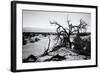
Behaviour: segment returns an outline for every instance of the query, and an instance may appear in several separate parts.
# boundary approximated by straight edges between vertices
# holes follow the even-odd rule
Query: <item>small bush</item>
[[[26,45],[27,43],[27,41],[24,35],[23,38],[23,45]]]
[[[31,44],[32,43],[37,42],[41,39],[37,38],[34,38],[36,39],[30,39]]]
[[[35,38],[35,42],[36,42],[40,40],[39,38]]]
[[[27,41],[25,40],[23,40],[23,45],[26,45],[27,43]]]

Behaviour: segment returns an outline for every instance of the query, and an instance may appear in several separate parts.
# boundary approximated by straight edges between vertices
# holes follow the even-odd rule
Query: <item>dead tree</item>
[[[61,39],[61,43],[62,41],[61,45],[64,47],[71,48],[72,42],[70,41],[71,35],[75,33],[75,31],[78,36],[80,32],[80,30],[85,29],[86,30],[87,23],[81,19],[80,20],[80,24],[76,26],[75,26],[71,24],[70,23],[70,19],[69,21],[67,17],[67,21],[68,27],[66,28],[62,26],[62,25],[55,21],[51,22],[50,23],[50,24],[54,24],[58,26],[56,30],[57,34],[57,38],[56,36],[57,40],[60,39]],[[63,37],[64,38],[61,38],[61,34]],[[75,30],[75,28],[76,28],[76,29]]]
[[[57,34],[57,39],[61,39],[62,40],[61,43],[62,41],[61,45],[64,47],[72,48],[71,47],[70,35],[72,34],[72,29],[73,27],[71,23],[70,25],[70,20],[67,19],[67,23],[69,28],[66,28],[64,27],[60,24],[55,21],[56,22],[50,22],[50,24],[54,24],[58,26],[56,30]],[[60,37],[62,34],[63,38]],[[61,31],[61,29],[62,29],[62,30]]]
[[[70,42],[71,35],[75,33],[76,31],[76,35],[79,36],[80,32],[80,30],[85,29],[86,29],[87,23],[81,19],[80,20],[80,24],[76,26],[75,26],[71,24],[70,25],[70,20],[67,19],[68,28],[63,27],[62,25],[55,21],[54,22],[50,22],[50,24],[54,24],[58,26],[56,30],[57,34],[57,37],[55,39],[57,40],[57,44],[59,39],[61,40],[60,46],[58,46],[58,50],[60,47],[64,47],[71,48],[72,44],[71,40]],[[57,50],[57,48],[53,48],[50,52],[49,50],[50,48],[50,44],[51,40],[49,35],[48,37],[49,41],[48,44],[48,48],[46,48],[44,52],[41,56],[45,56],[50,54],[48,53],[54,51],[52,50]],[[64,38],[61,37],[62,35],[63,37]],[[76,28],[76,29],[75,30],[75,28]],[[56,47],[57,47],[57,46],[56,45]]]

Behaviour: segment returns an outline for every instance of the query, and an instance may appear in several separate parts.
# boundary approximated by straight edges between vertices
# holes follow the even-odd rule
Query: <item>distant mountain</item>
[[[56,30],[57,29],[45,28],[39,28],[33,27],[35,28],[31,27],[33,28],[29,27],[27,28],[23,28],[23,32],[54,32],[55,34]]]
[[[23,32],[27,32],[40,33],[56,33],[56,29],[46,28],[38,28],[34,27],[36,28],[31,27],[33,28],[29,27],[27,28],[23,28]],[[79,33],[80,36],[91,35],[91,33],[90,32],[87,32],[83,33]],[[75,33],[71,34],[73,35],[77,34]]]

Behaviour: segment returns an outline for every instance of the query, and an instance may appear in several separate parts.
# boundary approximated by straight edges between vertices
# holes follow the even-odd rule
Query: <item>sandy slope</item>
[[[27,58],[28,56],[32,54],[32,55],[39,56],[44,53],[44,50],[47,49],[49,40],[48,37],[41,37],[39,41],[34,43],[29,43],[23,46],[23,48],[22,55],[23,59]],[[85,58],[85,56],[81,55],[79,55],[76,53],[67,48],[62,47],[62,48],[59,49],[59,50],[52,52],[51,52],[48,54],[52,56],[50,56],[38,57],[38,61],[43,61],[50,58],[55,55],[59,54],[61,56],[65,56],[66,58],[66,60],[81,60]],[[52,49],[55,45],[56,41],[54,41],[55,36],[54,38],[54,36],[49,36],[50,38],[51,43],[50,41],[50,48],[49,46],[50,50],[52,50]]]

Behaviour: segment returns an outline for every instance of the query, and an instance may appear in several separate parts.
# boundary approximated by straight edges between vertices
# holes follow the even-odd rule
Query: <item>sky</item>
[[[57,27],[58,26],[56,26],[52,24],[50,24],[50,21],[56,21],[63,26],[66,27],[68,26],[67,21],[67,17],[70,21],[70,23],[72,23],[74,25],[79,25],[80,21],[80,19],[82,19],[88,24],[87,29],[88,32],[90,32],[91,28],[90,30],[91,24],[91,14],[89,13],[84,13],[74,12],[76,13],[72,12],[62,12],[48,11],[43,11],[29,10],[23,10],[23,31],[27,31],[28,33],[28,31],[37,32],[55,32],[55,31]]]

